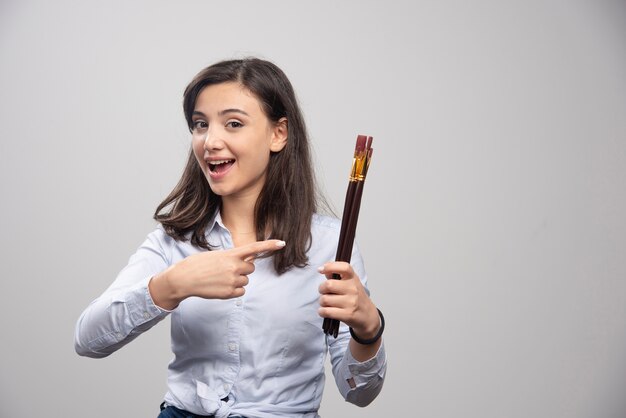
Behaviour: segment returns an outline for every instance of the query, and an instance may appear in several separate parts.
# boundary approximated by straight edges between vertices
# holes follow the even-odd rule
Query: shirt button
[[[236,306],[241,306],[243,302],[242,301],[241,299],[237,299],[236,302]]]
[[[229,385],[226,383],[224,383],[223,386],[225,391],[228,392],[229,390]]]
[[[149,319],[150,318],[150,314],[148,312],[144,312],[144,315],[143,315],[145,319]]]
[[[228,347],[230,351],[235,351],[237,347],[235,343],[229,343]]]

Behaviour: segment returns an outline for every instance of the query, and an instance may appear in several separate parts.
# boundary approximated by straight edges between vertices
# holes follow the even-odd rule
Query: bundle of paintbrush
[[[353,161],[347,191],[343,212],[337,252],[336,255],[336,261],[350,262],[355,235],[363,188],[372,154],[373,150],[371,146],[373,138],[360,135],[357,138]],[[337,337],[339,328],[339,321],[334,319],[325,318],[323,324],[323,329],[325,333]],[[334,274],[332,279],[341,279],[339,275]]]

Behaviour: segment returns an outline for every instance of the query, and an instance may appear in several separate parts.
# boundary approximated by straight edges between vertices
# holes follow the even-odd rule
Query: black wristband
[[[369,339],[362,339],[356,336],[352,328],[350,326],[349,330],[352,337],[357,343],[364,345],[370,345],[376,343],[381,337],[383,333],[385,326],[385,320],[383,315],[379,308],[377,310],[380,317],[380,328],[377,334],[373,338]]]

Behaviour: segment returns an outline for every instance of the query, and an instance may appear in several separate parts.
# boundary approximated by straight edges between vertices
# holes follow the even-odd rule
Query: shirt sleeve
[[[148,236],[146,240],[129,260],[128,264],[119,274],[111,286],[88,306],[79,318],[75,329],[75,349],[79,355],[96,358],[105,357],[116,351],[165,318],[170,312],[156,306],[153,301],[148,290],[148,283],[153,276],[167,268],[170,263],[163,244],[168,237],[162,229],[158,229]]]
[[[363,362],[355,361],[349,348],[350,335],[348,326],[341,322],[337,339],[327,335],[331,359],[332,371],[338,388],[345,400],[358,406],[364,407],[371,403],[382,390],[387,366],[387,358],[383,341],[375,356]],[[355,245],[352,256],[352,265],[367,290],[367,279],[361,257]]]

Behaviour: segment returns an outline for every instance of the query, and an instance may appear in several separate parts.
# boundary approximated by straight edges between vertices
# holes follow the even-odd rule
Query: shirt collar
[[[216,233],[225,232],[223,231],[228,231],[222,220],[220,211],[221,210],[217,209],[215,215],[212,220],[211,220],[207,226],[206,232],[207,238],[209,234],[210,234],[215,230]],[[221,229],[222,231],[219,230]]]

